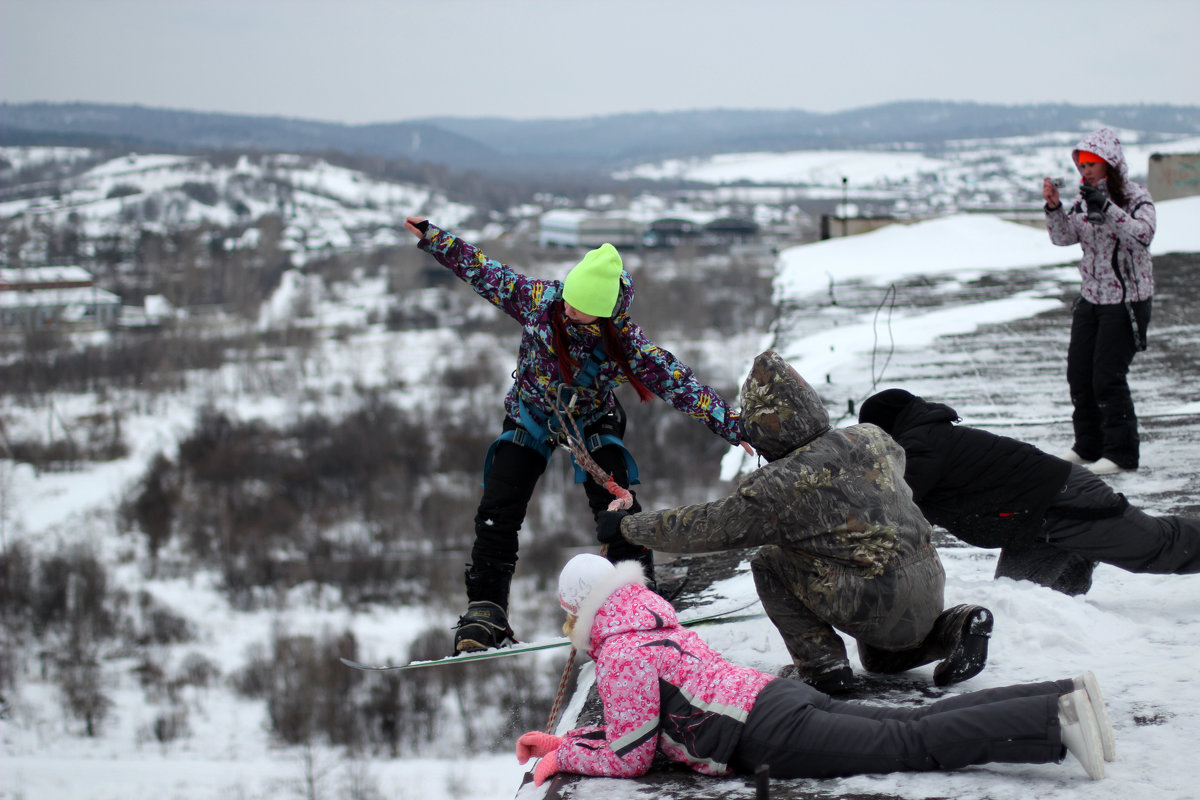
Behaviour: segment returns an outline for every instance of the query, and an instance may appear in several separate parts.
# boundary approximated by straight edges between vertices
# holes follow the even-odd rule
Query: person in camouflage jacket
[[[993,617],[988,610],[971,604],[944,610],[944,571],[931,541],[931,530],[904,482],[904,453],[888,435],[872,424],[832,430],[827,412],[815,390],[773,350],[757,356],[741,391],[743,432],[767,463],[741,481],[733,495],[712,502],[658,511],[601,513],[597,526],[601,541],[626,541],[675,554],[759,547],[750,564],[764,609],[783,637],[799,678],[827,692],[844,691],[852,686],[852,673],[839,629],[856,639],[861,662],[868,671],[899,672],[943,658],[933,674],[939,686],[968,679],[983,669]]]
[[[668,351],[654,344],[628,314],[634,297],[632,281],[615,248],[607,244],[589,252],[564,281],[532,279],[487,256],[481,249],[419,217],[408,217],[405,227],[419,239],[418,245],[490,303],[517,321],[523,329],[512,386],[505,397],[503,431],[486,458],[484,491],[475,518],[476,536],[466,574],[468,610],[456,629],[455,652],[493,647],[514,640],[507,618],[509,586],[518,559],[518,536],[532,493],[555,447],[565,435],[555,411],[565,415],[581,434],[595,463],[624,489],[637,482],[636,468],[624,445],[625,415],[613,391],[624,382],[632,385],[643,402],[654,395],[701,422],[729,444],[741,443],[739,416],[714,389],[697,381],[691,369]],[[614,496],[589,473],[576,469],[594,514],[608,507]],[[610,550],[613,561],[636,557],[652,575],[652,556],[646,548],[625,543]],[[641,508],[632,492],[633,509]]]

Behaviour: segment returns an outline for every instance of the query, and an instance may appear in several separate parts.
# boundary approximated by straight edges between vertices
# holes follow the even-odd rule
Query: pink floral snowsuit
[[[657,751],[704,774],[721,775],[730,773],[729,761],[741,737],[742,729],[758,694],[774,677],[759,671],[727,663],[694,632],[681,627],[669,602],[640,584],[640,568],[627,562],[618,566],[617,588],[608,595],[599,589],[592,594],[603,602],[595,609],[595,602],[581,606],[573,640],[596,662],[596,685],[604,707],[605,725],[580,728],[567,733],[557,751],[559,770],[586,775],[630,777],[646,773]]]
[[[1002,687],[953,696],[916,708],[865,705],[835,700],[804,683],[728,663],[693,632],[680,626],[670,603],[646,588],[637,562],[622,562],[603,583],[598,583],[580,606],[571,642],[596,661],[596,685],[603,707],[605,724],[581,727],[567,733],[554,749],[555,771],[607,777],[636,777],[648,772],[657,751],[704,774],[751,773],[764,764],[775,778],[823,777],[908,770],[942,770],[989,762],[1042,763],[1061,760],[1064,754],[1057,714],[1057,697],[1074,689],[1071,679]]]

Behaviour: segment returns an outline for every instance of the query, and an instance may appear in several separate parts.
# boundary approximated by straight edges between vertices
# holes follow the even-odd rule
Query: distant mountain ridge
[[[456,170],[474,170],[496,174],[553,170],[563,172],[602,172],[657,159],[739,152],[866,147],[904,141],[931,148],[954,139],[1011,137],[1067,130],[1083,130],[1104,124],[1167,137],[1200,134],[1200,107],[1163,105],[1078,106],[1063,104],[1004,105],[935,101],[904,101],[833,113],[818,113],[796,110],[712,110],[635,113],[573,119],[432,118],[402,122],[355,125],[287,118],[149,108],[141,106],[76,103],[0,104],[0,145],[56,144],[102,145],[181,150],[259,149],[310,152],[333,151],[440,164]]]

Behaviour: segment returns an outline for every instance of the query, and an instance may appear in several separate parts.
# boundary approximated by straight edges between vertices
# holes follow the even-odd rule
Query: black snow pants
[[[1200,519],[1174,516],[1152,516],[1131,505],[1105,482],[1084,467],[1073,465],[1066,481],[1043,517],[1041,537],[1013,541],[1002,548],[995,576],[1029,580],[1071,595],[1086,593],[1091,585],[1092,570],[1096,562],[1106,563],[1130,572],[1158,574],[1200,574]]]
[[[740,772],[750,773],[767,764],[771,778],[823,778],[868,773],[945,770],[992,762],[1023,763],[1059,762],[1064,756],[1057,706],[1058,697],[1075,690],[1071,679],[989,689],[950,697],[922,707],[892,707],[865,705],[836,700],[801,682],[779,678],[762,689],[749,715],[731,763]]]
[[[519,533],[535,488],[547,465],[546,459],[534,448],[500,440],[496,445],[475,519],[475,539],[465,577],[469,601],[492,601],[507,610],[509,587],[518,557]],[[609,443],[593,451],[591,455],[600,468],[612,475],[620,486],[629,489],[628,469],[623,448]],[[623,541],[610,545],[607,554],[609,561],[640,560],[646,569],[648,577],[653,577],[652,551]],[[608,433],[622,439],[625,429],[624,411],[619,407],[583,430],[584,437]],[[593,517],[606,509],[614,497],[588,474],[583,486]],[[520,426],[506,416],[503,430],[512,430]],[[635,493],[631,513],[640,511],[641,507]]]
[[[1088,462],[1107,457],[1123,468],[1136,469],[1139,464],[1139,440],[1134,406],[1127,379],[1128,370],[1137,351],[1134,328],[1125,304],[1101,305],[1091,303],[1079,297],[1074,306],[1067,364],[1067,379],[1073,407],[1074,451]],[[1151,315],[1151,299],[1132,303],[1132,309],[1143,337]]]
[[[1044,528],[1047,541],[1056,548],[1135,573],[1170,574],[1191,574],[1200,572],[1200,519],[1172,516],[1152,516],[1130,505],[1123,496],[1113,491],[1107,483],[1083,467],[1073,466],[1066,482],[1045,516]]]

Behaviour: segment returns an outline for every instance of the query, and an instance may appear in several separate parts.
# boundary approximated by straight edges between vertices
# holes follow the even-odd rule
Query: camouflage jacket
[[[900,564],[938,558],[931,545],[931,529],[914,502],[904,479],[904,451],[880,428],[867,424],[831,431],[827,413],[816,392],[772,350],[759,355],[742,389],[742,419],[744,436],[769,462],[746,477],[730,496],[712,502],[632,515],[622,520],[621,533],[632,542],[668,552],[705,552],[773,544],[862,577],[876,577]]]

